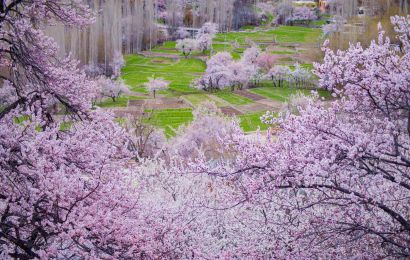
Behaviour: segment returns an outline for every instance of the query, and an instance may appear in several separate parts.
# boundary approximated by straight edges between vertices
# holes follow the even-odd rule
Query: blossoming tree
[[[199,79],[193,83],[196,88],[205,90],[209,91],[221,89],[231,86],[231,72],[229,66],[233,63],[233,59],[230,53],[226,52],[220,52],[210,58],[207,62],[207,68],[205,74]]]
[[[177,50],[181,51],[185,58],[187,58],[193,52],[198,49],[198,42],[196,39],[184,38],[186,39],[177,40],[176,47]]]
[[[286,22],[291,24],[298,23],[303,23],[308,24],[312,21],[317,19],[317,17],[314,11],[307,7],[297,7],[296,9],[295,7],[292,14],[293,15],[288,18],[287,18]]]
[[[334,52],[326,47],[324,63],[315,65],[320,86],[333,92],[339,99],[330,104],[310,102],[297,110],[299,115],[289,114],[284,117],[276,117],[271,113],[262,118],[265,122],[280,125],[281,131],[274,142],[251,142],[242,136],[232,142],[226,142],[226,146],[233,145],[239,152],[234,161],[226,161],[213,165],[197,162],[196,169],[224,178],[242,183],[243,193],[231,203],[235,205],[250,201],[266,206],[265,213],[261,212],[271,236],[271,249],[278,258],[378,258],[389,257],[408,258],[410,254],[409,198],[410,186],[409,180],[410,120],[409,97],[410,76],[410,17],[392,17],[403,50],[393,49],[381,30],[378,40],[372,42],[368,48],[364,48],[359,44],[350,46],[349,50]]]
[[[123,80],[119,79],[120,80],[115,80],[108,78],[104,76],[100,76],[96,81],[97,87],[99,90],[99,94],[102,98],[103,97],[111,98],[113,102],[116,102],[117,100],[121,95],[129,93],[129,89],[128,88],[125,84]]]
[[[198,44],[198,48],[203,52],[204,52],[211,49],[213,39],[218,31],[218,25],[214,23],[207,22],[201,27],[196,36],[196,39]]]
[[[147,88],[149,92],[153,93],[154,99],[156,96],[156,92],[159,91],[168,89],[169,85],[169,82],[164,80],[163,78],[158,78],[152,77],[147,80],[149,80],[146,84]]]
[[[0,1],[0,65],[2,72],[3,88],[9,88],[14,96],[5,103],[0,115],[0,258],[30,259],[35,258],[136,258],[143,251],[150,255],[154,249],[146,247],[142,234],[147,238],[151,233],[138,228],[138,198],[135,187],[126,172],[127,164],[131,156],[127,149],[128,142],[123,130],[113,121],[111,116],[91,109],[91,101],[96,91],[96,84],[87,78],[84,72],[77,67],[78,63],[68,58],[59,58],[56,43],[41,30],[45,24],[52,26],[57,21],[69,26],[85,26],[93,21],[93,15],[87,6],[77,1],[50,0],[38,1]],[[67,118],[72,125],[69,129],[61,131],[59,120],[48,108],[52,102],[70,111]]]
[[[290,79],[292,73],[291,69],[287,66],[279,65],[275,65],[275,66],[271,68],[267,74],[268,77],[272,80],[275,87],[279,87],[283,86],[284,82],[288,82]]]

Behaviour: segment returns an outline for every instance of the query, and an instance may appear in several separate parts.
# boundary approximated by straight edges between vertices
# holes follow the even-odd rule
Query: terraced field
[[[168,138],[174,136],[179,127],[182,125],[190,123],[193,119],[192,109],[188,108],[183,109],[175,109],[153,110],[149,110],[145,111],[150,115],[146,120],[146,123],[148,123],[163,129],[165,134]]]
[[[262,123],[260,119],[261,116],[265,114],[265,112],[260,112],[258,113],[254,113],[242,115],[239,116],[240,124],[241,128],[246,132],[252,132],[258,130],[258,129],[262,131],[266,130],[268,128],[267,125]]]
[[[316,28],[312,28],[292,26],[282,26],[274,29],[249,31],[235,32],[231,32],[220,34],[218,34],[214,41],[217,42],[233,42],[235,41],[245,46],[248,39],[258,43],[276,42],[277,43],[288,43],[311,44],[317,42],[320,37],[322,33],[321,29]]]
[[[144,97],[134,96],[121,96],[115,99],[117,100],[114,101],[110,98],[109,98],[97,103],[97,106],[104,108],[121,107],[127,107],[129,103],[130,100],[139,100],[144,99]]]
[[[200,76],[205,70],[206,66],[203,61],[196,59],[180,59],[176,60],[163,57],[145,57],[138,55],[130,55],[126,57],[126,65],[122,71],[122,77],[127,85],[130,86],[131,91],[142,92],[146,92],[144,88],[143,84],[147,82],[149,77],[161,77],[170,82],[170,94],[177,95],[184,94],[197,93],[199,92],[190,87],[190,83],[196,78]]]
[[[302,93],[302,94],[307,96],[311,95],[312,90],[306,89],[302,89],[287,87],[274,87],[270,85],[272,84],[266,83],[267,84],[263,87],[248,90],[252,93],[257,94],[266,98],[281,102],[287,102],[290,96],[298,93]],[[326,91],[322,90],[318,90],[319,96],[325,98],[330,98],[330,93]]]
[[[214,53],[224,51],[230,52],[234,58],[239,59],[244,50],[249,47],[250,41],[257,43],[262,49],[278,56],[278,64],[292,65],[301,52],[306,48],[310,48],[320,40],[321,30],[314,28],[282,26],[277,28],[248,28],[244,31],[217,34],[212,46],[214,50],[203,53],[199,52],[194,53],[188,58],[182,57],[175,48],[175,41],[170,41],[155,47],[150,51],[146,51],[139,55],[129,55],[125,57],[126,65],[122,71],[122,77],[133,93],[129,96],[120,97],[115,103],[108,99],[98,104],[99,106],[109,108],[121,107],[125,108],[132,103],[132,109],[141,109],[151,113],[150,119],[146,122],[165,130],[165,134],[169,137],[174,135],[179,126],[189,123],[193,120],[192,110],[204,101],[214,102],[226,115],[236,115],[240,122],[241,127],[248,132],[256,131],[257,129],[266,130],[266,126],[260,122],[260,116],[264,114],[266,110],[270,108],[270,104],[275,104],[274,108],[278,109],[282,103],[287,102],[291,95],[300,92],[306,95],[310,95],[311,91],[307,89],[298,89],[289,87],[275,88],[271,82],[267,81],[262,83],[260,87],[247,90],[233,92],[226,90],[210,93],[195,89],[191,85],[192,81],[202,76],[206,68],[204,60]],[[170,89],[158,93],[157,101],[150,96],[144,85],[150,77],[161,77],[170,82]],[[302,62],[302,66],[309,69],[313,68],[311,61]],[[330,96],[328,92],[321,91],[320,95],[324,97]],[[233,48],[233,42],[239,42],[239,47]],[[142,100],[137,102],[130,102],[130,100]],[[303,48],[298,48],[294,46],[302,46]]]

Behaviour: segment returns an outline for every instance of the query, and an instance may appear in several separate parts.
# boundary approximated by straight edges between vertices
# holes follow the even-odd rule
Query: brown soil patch
[[[159,64],[164,63],[169,61],[161,60],[151,60],[152,63],[161,63]]]
[[[128,106],[131,107],[141,107],[145,104],[145,100],[129,100]]]
[[[249,92],[246,90],[237,90],[233,92],[236,94],[247,98],[248,98],[254,101],[258,101],[264,99],[265,99],[265,97]]]
[[[273,109],[278,110],[282,110],[284,103],[281,103],[281,102],[269,99],[258,100],[258,104],[265,106],[266,106],[271,110]]]
[[[222,113],[228,116],[234,116],[243,114],[242,112],[232,107],[222,107],[220,108],[222,112]]]
[[[116,118],[125,118],[129,116],[140,116],[142,115],[142,111],[128,110],[114,110],[114,114]]]
[[[251,103],[253,104],[244,105],[236,108],[239,110],[243,113],[245,114],[248,113],[253,113],[263,111],[269,111],[273,109],[273,107],[265,104],[257,103]]]
[[[183,108],[187,108],[191,107],[182,99],[174,98],[156,98],[158,99],[154,99],[146,100],[146,108],[149,109],[170,109]]]

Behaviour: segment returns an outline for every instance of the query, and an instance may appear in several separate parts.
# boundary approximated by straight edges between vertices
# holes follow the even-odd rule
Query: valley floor
[[[241,126],[245,132],[252,132],[258,130],[266,130],[266,126],[260,122],[260,116],[267,111],[281,111],[291,95],[301,92],[305,95],[310,95],[312,89],[301,89],[289,86],[277,88],[269,81],[262,82],[253,88],[233,91],[225,90],[211,93],[195,89],[191,86],[191,82],[202,75],[206,68],[206,60],[214,53],[224,51],[230,52],[234,59],[239,59],[244,50],[249,47],[251,43],[256,43],[262,51],[275,55],[278,65],[286,65],[292,67],[297,62],[310,71],[313,67],[312,63],[321,58],[320,47],[323,40],[321,29],[295,26],[283,26],[275,28],[267,27],[258,27],[235,32],[217,34],[212,46],[212,51],[207,53],[197,52],[186,58],[179,54],[174,41],[166,42],[149,51],[145,51],[135,55],[130,55],[125,58],[126,64],[122,71],[122,78],[129,87],[130,93],[121,97],[115,102],[108,99],[97,104],[101,107],[112,109],[119,118],[129,115],[141,115],[153,110],[150,123],[165,130],[165,134],[169,137],[174,135],[179,126],[188,123],[193,119],[192,112],[201,102],[208,101],[214,102],[226,116],[238,117]],[[149,94],[143,84],[148,81],[148,77],[162,77],[171,83],[168,90],[160,92],[155,98]],[[321,91],[320,96],[329,97],[329,93]]]

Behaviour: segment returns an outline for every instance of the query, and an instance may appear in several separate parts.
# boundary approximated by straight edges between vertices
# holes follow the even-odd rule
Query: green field
[[[191,105],[196,106],[203,102],[208,101],[212,101],[212,100],[207,93],[197,93],[199,94],[194,94],[184,95],[183,98],[188,101]]]
[[[169,138],[175,136],[176,132],[180,126],[185,124],[189,124],[193,119],[192,109],[167,109],[163,110],[147,110],[146,112],[151,115],[144,121],[164,130],[165,135]],[[240,124],[241,128],[246,132],[256,131],[259,126],[262,131],[267,129],[267,125],[262,123],[259,118],[266,113],[264,111],[256,113],[248,114],[239,116]]]
[[[192,109],[188,108],[181,109],[175,109],[153,110],[145,110],[150,116],[144,121],[147,123],[163,129],[165,134],[168,138],[173,136],[176,134],[176,130],[182,125],[190,123],[193,119]]]
[[[253,31],[254,27],[250,26],[250,27],[243,28],[245,31],[222,33],[217,34],[212,45],[213,53],[225,51],[230,52],[235,59],[239,59],[241,54],[244,50],[244,48],[233,49],[232,43],[236,41],[243,46],[248,46],[247,39],[251,40],[257,43],[268,43],[275,42],[282,44],[311,44],[316,43],[322,34],[321,28],[311,28],[295,26],[282,26],[274,29],[270,28],[261,30],[261,29]],[[168,54],[178,54],[182,58],[178,50],[175,49],[176,41],[170,41],[153,48],[152,52]],[[288,51],[274,51],[273,54],[293,54],[296,52]],[[191,56],[191,58],[195,58],[196,56],[205,55],[201,52],[194,52]],[[207,51],[205,54],[210,54]]]
[[[241,115],[238,117],[240,121],[240,125],[244,132],[252,132],[258,130],[258,128],[262,131],[266,130],[268,127],[269,126],[261,122],[260,117],[266,113],[264,112],[260,112],[256,113]]]
[[[184,95],[183,98],[187,101],[193,106],[195,107],[204,102],[214,102],[217,107],[221,107],[229,105],[229,103],[228,103],[222,99],[221,99],[214,95],[209,93],[197,93],[199,94],[194,94]]]
[[[252,100],[242,96],[240,96],[229,91],[225,90],[221,91],[219,91],[213,94],[216,96],[220,98],[233,105],[244,105],[249,104],[254,102]]]
[[[161,45],[156,46],[150,50],[153,52],[162,53],[178,54],[179,53],[178,50],[175,49],[176,45],[176,42],[174,41],[168,41],[166,42],[165,42]]]
[[[107,98],[100,102],[96,104],[98,106],[103,108],[118,107],[127,107],[128,105],[128,101],[131,100],[137,100],[144,99],[143,97],[133,96],[121,96],[117,98],[116,99],[115,103],[111,98]]]
[[[206,69],[206,64],[200,57],[224,51],[231,53],[234,59],[239,59],[249,45],[249,40],[258,43],[262,50],[267,50],[267,46],[275,41],[279,43],[269,49],[272,54],[281,55],[278,59],[278,64],[294,64],[294,56],[303,51],[296,48],[298,46],[306,47],[318,42],[322,33],[320,29],[293,26],[284,26],[273,28],[263,27],[244,27],[242,31],[217,34],[212,45],[212,51],[200,52],[195,52],[188,58],[183,57],[175,48],[176,42],[170,41],[154,47],[151,51],[155,53],[152,58],[139,55],[129,55],[125,57],[126,65],[122,70],[122,77],[132,92],[149,94],[144,85],[150,77],[161,77],[170,82],[169,90],[158,92],[164,97],[177,97],[182,99],[193,108],[177,109],[168,109],[148,111],[151,115],[146,122],[164,130],[168,138],[175,135],[178,128],[182,125],[187,124],[193,120],[192,110],[204,101],[213,102],[219,107],[239,107],[246,114],[238,116],[242,129],[247,132],[257,131],[258,127],[262,130],[266,130],[267,126],[260,122],[260,118],[266,111],[255,112],[250,108],[247,114],[248,105],[256,102],[227,90],[215,92],[207,92],[193,88],[191,84],[193,80],[202,76]],[[276,101],[286,102],[292,94],[300,92],[306,95],[310,95],[312,90],[286,87],[276,89],[271,81],[262,82],[262,87],[252,89],[248,91]],[[120,107],[127,106],[129,99],[152,98],[147,95],[143,97],[132,97],[126,96],[119,98],[117,102],[112,102],[109,98],[97,105],[103,107]],[[301,64],[301,66],[310,70],[314,67],[307,60],[306,64]],[[330,94],[324,91],[319,91],[320,95],[327,98]],[[238,41],[238,48],[234,48],[232,43]]]
[[[271,54],[287,55],[291,55],[297,53],[294,51],[272,51]]]
[[[255,31],[235,32],[222,33],[218,34],[214,41],[223,43],[236,41],[241,44],[245,44],[247,38],[257,43],[262,43],[271,42],[275,41],[279,43],[315,43],[322,33],[321,29],[292,26],[282,26],[275,29]]]
[[[307,96],[311,95],[312,90],[308,89],[303,89],[288,87],[273,87],[273,86],[269,84],[268,86],[261,87],[248,90],[251,92],[279,102],[287,102],[290,96],[294,94],[301,93]],[[319,96],[325,98],[330,98],[331,96],[330,92],[323,90],[318,90]]]
[[[122,70],[122,77],[127,85],[129,85],[132,91],[142,92],[143,84],[147,82],[149,77],[161,77],[170,82],[170,87],[169,92],[175,95],[181,94],[198,93],[198,91],[190,87],[192,80],[200,76],[205,70],[206,65],[203,61],[196,59],[183,59],[176,60],[168,58],[158,57],[151,57],[149,58],[137,55],[130,55],[126,57],[126,65]]]

